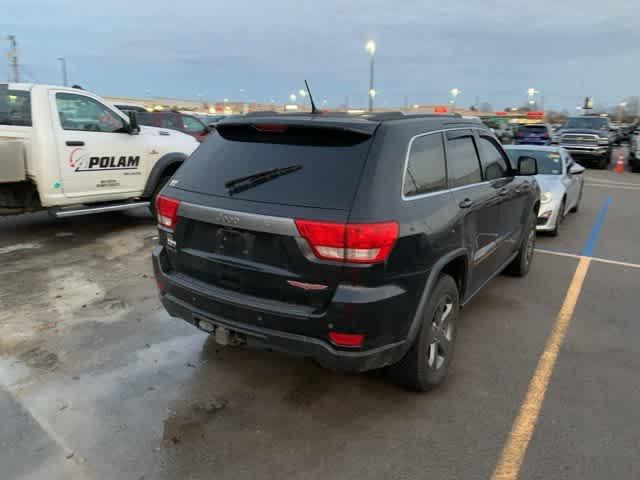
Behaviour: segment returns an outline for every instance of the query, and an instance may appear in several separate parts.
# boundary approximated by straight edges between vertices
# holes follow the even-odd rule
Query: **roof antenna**
[[[308,83],[305,79],[304,81],[305,85],[308,93],[309,95],[312,111],[311,113],[313,114],[322,113],[316,108],[310,89]]]

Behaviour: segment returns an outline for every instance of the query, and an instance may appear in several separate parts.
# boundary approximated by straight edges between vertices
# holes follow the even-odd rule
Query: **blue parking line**
[[[593,253],[599,234],[604,222],[607,211],[611,201],[611,197],[607,196],[604,204],[600,211],[592,228],[582,251],[582,255],[586,257],[591,257]]]

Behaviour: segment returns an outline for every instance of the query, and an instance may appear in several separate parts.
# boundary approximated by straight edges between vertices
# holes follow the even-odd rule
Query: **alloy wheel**
[[[454,325],[450,320],[453,309],[453,299],[448,295],[444,295],[434,312],[431,325],[431,342],[427,350],[427,361],[429,369],[434,370],[439,370],[446,362],[451,352],[454,330]]]

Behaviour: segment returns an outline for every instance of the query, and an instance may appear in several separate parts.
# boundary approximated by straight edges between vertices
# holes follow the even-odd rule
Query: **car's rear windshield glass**
[[[569,118],[563,126],[562,129],[592,129],[597,130],[606,128],[608,124],[606,119],[600,118],[591,118],[585,117],[583,118]]]
[[[370,145],[371,136],[341,128],[323,128],[303,126],[263,125],[220,125],[189,159],[178,175],[178,188],[212,195],[237,198],[252,201],[344,210],[350,208]],[[266,178],[241,179],[270,171]]]
[[[527,133],[531,133],[540,134],[547,133],[547,128],[543,125],[525,125],[527,126],[523,126],[519,127],[519,130],[524,132]]]
[[[534,158],[537,160],[538,170],[538,174],[547,175],[562,175],[562,168],[561,155],[556,152],[552,152],[535,150],[513,149],[509,149],[507,152],[513,165],[518,165],[518,158],[525,156]]]
[[[19,90],[11,90],[7,89],[5,84],[4,88],[0,85],[0,125],[25,126],[32,126],[32,122],[30,98],[30,92]]]

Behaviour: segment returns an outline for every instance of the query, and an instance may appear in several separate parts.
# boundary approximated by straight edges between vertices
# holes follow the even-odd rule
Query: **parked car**
[[[518,126],[515,135],[515,145],[550,145],[553,132],[552,127],[547,124],[531,124]]]
[[[538,170],[536,177],[542,193],[540,198],[541,204],[537,220],[537,230],[557,235],[561,224],[568,212],[578,212],[582,196],[584,184],[583,173],[585,169],[573,161],[570,154],[562,147],[554,146],[536,146],[515,145],[504,147],[514,165],[521,157],[532,157],[537,160]]]
[[[510,125],[505,123],[489,119],[490,120],[484,120],[483,123],[490,128],[502,144],[512,144],[514,137],[513,130]]]
[[[539,200],[534,158],[522,158],[518,169],[512,168],[502,147],[488,128],[455,115],[408,116],[386,113],[349,116],[328,114],[252,116],[222,121],[162,192],[158,202],[159,244],[153,253],[153,263],[162,302],[168,312],[214,335],[217,343],[260,347],[311,357],[327,367],[359,371],[391,366],[392,376],[403,385],[423,392],[441,383],[452,359],[460,305],[466,305],[488,280],[506,268],[517,275],[526,275],[532,260]]]
[[[179,112],[162,111],[160,112],[152,112],[138,113],[138,120],[140,124],[175,130],[185,133],[192,136],[201,143],[211,130],[211,129],[195,116],[186,114]]]
[[[599,169],[606,169],[611,161],[612,148],[617,139],[617,134],[611,126],[609,118],[605,117],[584,115],[586,116],[569,117],[560,130],[555,133],[552,139],[554,143],[563,146],[572,156],[579,163],[594,163]]]

